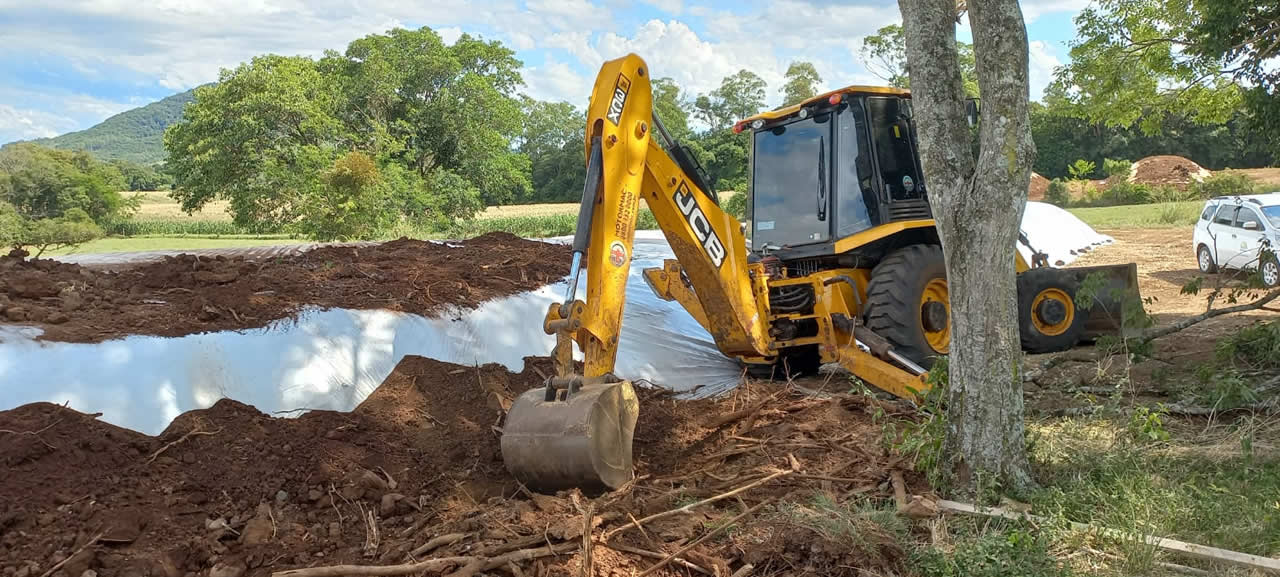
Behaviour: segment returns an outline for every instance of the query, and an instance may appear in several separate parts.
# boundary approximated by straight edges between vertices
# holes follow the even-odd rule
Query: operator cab
[[[752,130],[751,200],[751,241],[755,253],[775,255],[784,261],[848,255],[876,260],[897,246],[936,238],[918,154],[909,92],[900,89],[854,86],[824,94],[796,105],[746,119],[734,126],[735,131]],[[903,235],[890,230],[849,238],[880,226],[903,221]]]

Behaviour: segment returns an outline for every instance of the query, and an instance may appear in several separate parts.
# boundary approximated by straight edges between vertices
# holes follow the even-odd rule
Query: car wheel
[[[1280,264],[1275,256],[1271,256],[1268,260],[1261,265],[1260,276],[1265,287],[1274,288],[1280,285]]]
[[[1216,273],[1218,268],[1207,246],[1201,244],[1197,251],[1197,258],[1200,271],[1204,273]]]

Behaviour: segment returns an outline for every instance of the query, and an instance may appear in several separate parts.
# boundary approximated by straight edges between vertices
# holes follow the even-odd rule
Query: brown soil
[[[1185,190],[1193,183],[1202,179],[1210,173],[1195,162],[1183,157],[1170,155],[1161,155],[1143,158],[1133,163],[1133,171],[1130,177],[1131,182],[1156,186],[1169,186],[1181,190]]]
[[[182,255],[120,271],[95,270],[50,260],[23,259],[19,256],[0,257],[0,321],[41,327],[45,341],[96,342],[133,334],[175,336],[210,331],[261,327],[291,316],[308,306],[401,311],[425,315],[445,311],[449,306],[472,307],[492,298],[534,289],[562,278],[568,269],[569,253],[565,246],[521,239],[507,233],[492,233],[455,245],[404,239],[367,247],[324,247],[296,255],[263,260]]]
[[[1067,356],[1081,360],[1063,363],[1027,386],[1030,407],[1037,412],[1060,412],[1067,407],[1089,406],[1089,397],[1079,391],[1121,390],[1151,403],[1179,401],[1185,392],[1203,386],[1196,378],[1197,369],[1213,358],[1215,345],[1223,338],[1251,324],[1276,319],[1275,309],[1259,310],[1213,318],[1153,342],[1153,357],[1128,365],[1121,356],[1097,361],[1094,348],[1084,345]],[[1112,229],[1098,231],[1114,238],[1116,243],[1088,252],[1070,266],[1080,266],[1137,263],[1139,285],[1145,308],[1157,326],[1164,326],[1205,312],[1209,293],[1216,284],[1227,286],[1241,282],[1231,274],[1205,275],[1199,272],[1191,245],[1189,229],[1160,228],[1156,229]],[[1182,287],[1198,277],[1204,277],[1203,288],[1199,295],[1181,295]],[[1033,366],[1057,355],[1036,355]],[[1253,300],[1245,296],[1241,302]],[[1229,305],[1218,303],[1215,308]]]
[[[1033,171],[1029,187],[1028,200],[1033,201],[1043,201],[1048,191],[1050,180],[1039,174]]]
[[[313,411],[295,419],[272,418],[231,399],[180,416],[159,437],[148,437],[59,406],[41,403],[0,412],[0,571],[5,576],[37,577],[68,557],[54,577],[79,577],[90,569],[100,576],[261,576],[286,569],[341,564],[395,564],[407,561],[409,551],[433,538],[460,532],[456,541],[416,557],[496,556],[499,551],[554,546],[560,555],[517,563],[514,575],[580,575],[584,511],[593,511],[593,576],[633,575],[656,561],[623,549],[671,553],[750,507],[783,495],[795,505],[767,506],[682,556],[687,561],[724,577],[744,563],[756,564],[756,574],[823,575],[903,574],[905,558],[896,541],[868,523],[855,544],[833,531],[832,510],[807,504],[825,502],[846,505],[866,496],[889,494],[888,471],[897,464],[880,446],[881,425],[870,416],[877,411],[901,412],[903,408],[853,395],[824,400],[801,396],[781,385],[751,384],[725,399],[677,402],[654,390],[641,390],[642,410],[636,438],[637,482],[622,491],[596,496],[535,496],[523,490],[504,470],[497,442],[504,408],[520,392],[538,385],[552,369],[547,358],[527,358],[525,371],[513,375],[500,366],[466,367],[408,356],[372,395],[351,413]],[[672,509],[796,467],[802,468],[723,502],[612,534],[607,545],[603,535],[638,517]],[[673,565],[654,574],[683,576],[689,570]],[[918,492],[925,488],[909,473],[908,486]],[[456,563],[429,574],[460,570]]]

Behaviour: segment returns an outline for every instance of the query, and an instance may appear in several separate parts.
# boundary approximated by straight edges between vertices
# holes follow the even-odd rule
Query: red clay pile
[[[1136,183],[1157,186],[1168,186],[1181,190],[1186,190],[1193,183],[1201,180],[1210,174],[1207,170],[1187,158],[1171,155],[1159,155],[1144,158],[1134,162],[1130,180]]]
[[[0,323],[27,324],[42,327],[45,341],[94,342],[135,334],[174,336],[210,331],[261,327],[293,315],[306,306],[393,310],[428,315],[452,306],[471,307],[490,299],[536,288],[563,278],[570,264],[568,247],[527,240],[505,233],[492,233],[454,245],[403,239],[372,246],[319,248],[302,254],[261,260],[183,255],[116,272],[93,270],[46,259],[25,259],[18,253],[0,257]]]
[[[678,401],[645,389],[636,441],[637,481],[621,490],[601,495],[535,495],[523,489],[504,471],[497,443],[505,409],[518,393],[540,384],[552,369],[547,358],[527,358],[525,371],[515,375],[498,366],[466,367],[408,356],[380,388],[351,413],[315,411],[294,419],[273,418],[229,399],[182,415],[159,437],[149,437],[52,404],[33,404],[0,413],[0,574],[9,577],[221,577],[353,574],[330,565],[414,565],[398,575],[641,575],[708,575],[726,577],[750,563],[756,575],[853,575],[906,573],[899,539],[859,508],[867,497],[890,494],[891,471],[900,464],[880,447],[881,430],[870,414],[905,409],[861,396],[812,397],[782,385],[755,383],[722,400]],[[704,505],[682,506],[733,493]],[[908,472],[908,487],[920,487]]]

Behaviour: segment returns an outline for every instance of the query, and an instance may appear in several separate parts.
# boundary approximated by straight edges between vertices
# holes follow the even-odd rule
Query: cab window
[[[1219,210],[1214,220],[1215,224],[1219,224],[1229,226],[1233,226],[1234,224],[1235,212],[1237,207],[1233,206],[1227,206],[1223,205]]]
[[[905,118],[904,104],[897,98],[871,97],[866,99],[871,122],[870,127],[878,158],[881,178],[890,200],[907,200],[921,197],[921,179],[915,165],[915,155],[911,145],[910,125]]]
[[[1215,205],[1211,204],[1206,206],[1201,215],[1199,220],[1207,221],[1211,218],[1214,212],[1218,207]]]
[[[1245,228],[1246,223],[1250,222],[1254,223],[1254,230],[1263,230],[1262,222],[1257,213],[1250,208],[1245,207],[1241,207],[1238,211],[1236,218],[1235,226],[1239,228]]]
[[[868,208],[874,201],[873,191],[869,174],[860,174],[859,156],[870,156],[865,143],[863,115],[860,107],[848,106],[839,113],[838,128],[836,171],[837,233],[841,237],[863,231],[871,227],[871,218]],[[862,170],[869,173],[870,163],[864,161],[866,168]]]

